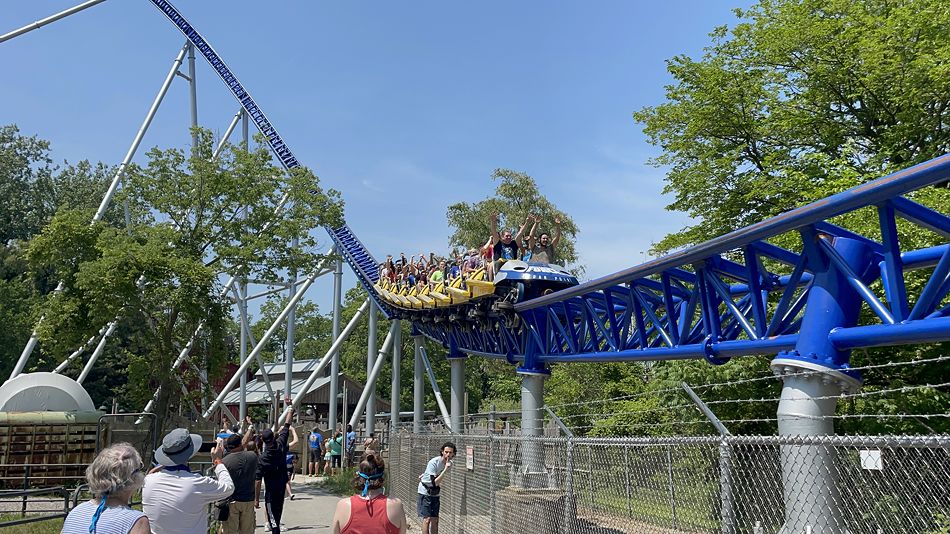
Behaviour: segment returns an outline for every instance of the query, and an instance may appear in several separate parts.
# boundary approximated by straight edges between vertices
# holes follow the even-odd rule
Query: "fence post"
[[[720,434],[719,453],[721,534],[735,534],[734,496],[732,486],[732,454],[731,445],[727,440],[731,434],[721,421],[686,382],[682,382],[681,386],[700,410],[709,420]]]
[[[623,445],[623,455],[625,459],[625,492],[628,517],[633,517],[632,506],[632,497],[631,478],[630,474],[631,470],[630,459],[630,454],[626,445]]]
[[[574,497],[573,475],[574,463],[574,446],[573,437],[567,436],[567,451],[565,485],[564,523],[564,534],[570,534],[572,531],[574,506],[571,504],[575,502]]]
[[[25,468],[23,483],[23,488],[24,492],[29,489],[29,481],[31,473],[31,465],[27,465]],[[22,502],[21,517],[25,517],[28,505],[28,495],[25,492],[22,497]]]
[[[489,495],[490,517],[491,532],[496,532],[496,512],[495,465],[497,462],[494,446],[493,431],[494,433],[494,405],[491,406],[492,410],[490,414],[488,434],[488,464],[489,468],[488,487]]]
[[[677,526],[676,497],[675,491],[673,462],[672,455],[672,444],[667,446],[668,472],[669,491],[671,511],[672,528],[676,530]]]

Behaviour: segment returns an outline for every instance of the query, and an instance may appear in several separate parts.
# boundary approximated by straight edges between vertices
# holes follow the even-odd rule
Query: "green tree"
[[[538,214],[542,221],[536,231],[554,233],[554,219],[561,219],[561,236],[556,252],[558,262],[579,274],[583,273],[583,266],[579,265],[574,242],[578,231],[577,226],[567,214],[561,211],[541,193],[534,179],[525,173],[504,169],[496,169],[490,178],[499,182],[493,196],[472,204],[461,202],[448,206],[447,219],[452,232],[449,238],[449,247],[478,248],[484,245],[491,234],[491,217],[495,214],[501,214],[498,229],[510,228],[514,234],[530,214]]]
[[[46,270],[30,273],[24,254],[28,242],[60,208],[95,208],[108,184],[112,170],[101,164],[93,165],[84,160],[74,165],[65,162],[64,167],[53,166],[49,142],[34,136],[23,136],[15,125],[0,126],[0,194],[4,200],[0,209],[0,320],[5,327],[0,335],[0,375],[7,377],[31,333],[35,318],[31,312],[41,295],[53,289],[57,283]],[[105,215],[110,220],[114,220],[119,211],[110,209]],[[36,352],[42,356],[44,348],[40,347]]]
[[[950,130],[946,127],[950,105],[950,49],[945,40],[950,14],[941,0],[764,0],[747,10],[735,10],[741,21],[732,28],[719,27],[711,35],[713,41],[699,60],[679,55],[667,62],[673,81],[666,89],[666,102],[634,113],[651,142],[663,150],[651,163],[668,169],[665,192],[675,195],[669,209],[690,213],[696,224],[668,236],[657,245],[659,252],[703,241],[871,179],[945,153],[950,149]]]
[[[740,20],[733,28],[719,27],[711,34],[712,42],[699,60],[681,55],[667,61],[673,81],[666,89],[666,102],[634,113],[651,142],[663,150],[651,163],[668,169],[665,192],[675,195],[668,209],[688,212],[696,223],[664,238],[656,247],[658,253],[701,242],[942,154],[950,150],[950,131],[946,127],[950,105],[950,50],[944,37],[950,24],[950,10],[939,0],[762,0],[748,10],[735,10]],[[839,411],[845,414],[937,413],[949,400],[947,394],[924,388],[897,395],[870,396],[846,401]],[[656,365],[656,375],[705,384],[764,372],[763,359],[743,358],[718,368],[693,363],[669,362]],[[895,384],[945,383],[950,375],[950,366],[939,364],[887,368],[866,373],[865,391],[893,388]],[[946,430],[947,420],[936,419],[933,425],[911,419],[845,419],[837,426],[845,431],[881,433]],[[940,346],[863,350],[852,355],[853,366],[893,360],[913,361],[940,355]],[[899,240],[904,251],[945,243],[945,238],[902,222],[898,224]],[[834,222],[873,238],[880,238],[874,209],[868,208],[837,218]],[[715,405],[723,418],[753,420],[774,409],[774,404],[726,403]],[[950,194],[944,186],[915,191],[913,199],[945,213],[950,209]],[[717,400],[763,397],[762,390],[744,387],[708,392]],[[919,294],[930,273],[907,273],[908,294]],[[799,237],[792,234],[775,238],[776,243],[798,246]],[[742,424],[744,431],[764,431],[761,426]],[[868,309],[861,321],[872,320]]]
[[[188,156],[179,149],[151,150],[145,167],[131,166],[116,201],[128,201],[132,214],[132,226],[123,229],[106,221],[90,225],[91,213],[80,210],[62,210],[30,244],[27,254],[34,272],[50,270],[65,290],[47,295],[35,315],[46,315],[39,332],[53,364],[104,324],[119,316],[127,327],[127,351],[128,395],[140,406],[157,386],[164,385],[156,413],[165,413],[178,402],[177,372],[170,365],[200,323],[205,332],[197,341],[191,357],[200,366],[219,373],[234,350],[226,329],[230,323],[227,301],[219,296],[222,275],[232,273],[272,279],[289,270],[309,272],[324,259],[310,230],[340,223],[343,208],[337,192],[321,190],[317,177],[303,167],[286,172],[273,164],[268,150],[261,145],[249,152],[231,146],[221,157],[212,161],[213,139],[208,131],[198,130],[199,141]],[[289,246],[294,237],[299,238],[299,248]],[[275,214],[278,205],[285,202],[282,212]],[[186,383],[194,378],[185,373]]]

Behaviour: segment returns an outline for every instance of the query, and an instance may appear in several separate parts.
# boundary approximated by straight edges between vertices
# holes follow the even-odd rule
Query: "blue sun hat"
[[[201,436],[197,434],[191,434],[187,429],[181,428],[177,428],[168,433],[163,439],[162,446],[155,451],[154,455],[155,461],[164,466],[171,467],[184,464],[200,449],[202,442]]]

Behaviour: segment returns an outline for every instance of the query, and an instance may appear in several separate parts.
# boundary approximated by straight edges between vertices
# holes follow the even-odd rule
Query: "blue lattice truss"
[[[916,190],[950,181],[950,154],[879,179],[702,244],[575,287],[516,305],[513,313],[499,314],[477,321],[436,321],[434,317],[414,318],[414,328],[444,345],[454,352],[506,359],[529,372],[540,371],[553,362],[700,359],[719,365],[732,357],[794,350],[804,315],[822,311],[806,309],[814,271],[828,267],[840,270],[871,312],[863,325],[832,330],[827,335],[838,351],[866,347],[944,341],[950,339],[950,307],[945,301],[950,288],[950,217],[909,199]],[[173,6],[165,0],[150,0],[178,27],[217,72],[264,136],[285,169],[299,166],[296,159],[267,118],[213,48]],[[347,226],[328,230],[338,250],[387,319],[397,315],[374,291],[378,263]],[[861,209],[876,209],[879,239],[860,235],[829,222],[833,218]],[[861,241],[873,252],[872,268],[854,273],[832,245],[839,238]],[[916,231],[931,232],[937,244],[920,250],[903,250],[898,237],[898,218],[907,222]],[[903,279],[909,270],[925,270],[930,278],[919,295],[909,295]]]
[[[943,305],[950,288],[950,218],[907,198],[915,190],[950,180],[950,154],[879,179],[702,244],[563,291],[515,305],[517,322],[501,317],[486,329],[422,322],[416,325],[424,334],[460,351],[494,357],[505,357],[527,369],[539,369],[552,362],[655,360],[703,358],[714,365],[726,362],[730,357],[793,350],[797,342],[815,268],[828,265],[841,271],[872,313],[865,325],[836,329],[828,334],[837,350],[950,340],[950,306]],[[873,251],[872,269],[855,274],[832,246],[836,237],[861,241]],[[869,238],[828,222],[832,218],[863,208],[876,210],[880,239]],[[897,235],[898,218],[910,223],[909,231],[928,233],[938,245],[919,250],[903,250]],[[929,280],[921,293],[910,299],[903,279],[908,270],[929,270]],[[774,242],[795,243],[782,248]]]

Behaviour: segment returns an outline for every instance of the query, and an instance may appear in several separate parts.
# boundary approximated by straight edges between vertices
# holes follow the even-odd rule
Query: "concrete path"
[[[293,501],[287,499],[285,503],[282,522],[286,527],[281,531],[296,534],[329,534],[331,530],[331,523],[336,505],[340,497],[323,492],[316,485],[303,483],[309,478],[298,475],[295,479],[293,485],[295,496]],[[257,533],[266,533],[266,522],[263,507],[257,511]]]

